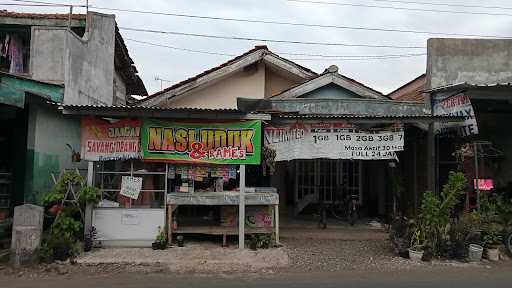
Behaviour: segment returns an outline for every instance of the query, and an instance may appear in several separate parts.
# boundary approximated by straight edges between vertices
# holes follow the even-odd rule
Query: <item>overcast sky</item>
[[[333,25],[357,26],[472,34],[512,36],[512,16],[467,15],[396,10],[361,7],[349,7],[289,2],[281,0],[112,0],[106,1],[90,0],[88,4],[99,6],[198,15]],[[232,57],[225,56],[197,54],[140,44],[125,39],[129,38],[184,48],[231,54],[241,54],[257,45],[266,45],[274,52],[334,55],[369,55],[426,53],[426,49],[404,49],[318,46],[295,44],[282,44],[246,41],[221,40],[128,31],[122,30],[122,34],[126,41],[129,51],[150,94],[160,90],[160,82],[155,80],[155,76],[172,81],[164,84],[164,88],[226,61]],[[149,15],[91,9],[116,15],[118,26],[193,33],[313,42],[338,42],[358,44],[411,46],[426,46],[427,38],[443,36],[389,32],[362,31],[229,22]],[[300,64],[318,72],[333,64],[337,65],[341,73],[384,93],[389,92],[426,71],[426,56],[405,58],[358,61],[338,60],[295,60]],[[326,0],[333,2],[445,10],[472,11],[512,14],[512,10],[471,8],[461,8],[391,3],[368,0]],[[507,6],[512,7],[510,0],[489,0],[485,1],[467,0],[415,0],[422,2]],[[27,12],[67,12],[66,8],[0,6],[4,9]],[[85,0],[44,0],[50,2],[74,4],[84,4]],[[313,57],[282,55],[289,59]],[[82,8],[73,11],[84,12]]]

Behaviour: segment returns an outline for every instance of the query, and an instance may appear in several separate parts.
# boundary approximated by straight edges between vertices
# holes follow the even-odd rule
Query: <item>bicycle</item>
[[[330,204],[325,203],[324,201],[320,201],[319,212],[320,217],[318,225],[321,229],[327,229],[327,220],[328,212],[335,218],[341,221],[347,220],[351,226],[354,226],[358,218],[358,204],[359,195],[351,195],[345,199],[347,200],[334,201]]]

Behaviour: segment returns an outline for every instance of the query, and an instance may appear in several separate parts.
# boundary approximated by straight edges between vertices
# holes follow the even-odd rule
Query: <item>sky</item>
[[[373,55],[426,53],[427,38],[448,36],[322,28],[207,20],[103,10],[94,8],[89,10],[115,15],[119,27],[219,35],[310,42],[328,42],[358,44],[425,47],[419,49],[328,46],[215,39],[120,30],[131,56],[150,94],[171,85],[222,63],[233,57],[228,56],[192,53],[138,43],[129,39],[182,48],[237,55],[241,54],[257,45],[267,45],[275,54],[288,53],[334,55]],[[406,0],[402,1],[511,7],[506,9],[469,8],[383,2],[379,0],[315,0],[320,1],[411,8],[481,12],[511,14],[510,16],[454,14],[450,13],[410,11],[376,8],[329,5],[314,3],[300,3],[283,0],[107,0],[90,0],[89,5],[100,7],[116,8],[207,16],[342,26],[351,26],[430,31],[448,33],[512,36],[512,3],[508,0],[489,0],[485,1],[467,0]],[[340,73],[384,93],[388,93],[420,75],[426,71],[426,56],[407,57],[395,59],[352,60],[334,59],[312,59],[319,57],[281,55],[319,73],[330,65],[338,65]],[[0,9],[22,12],[67,13],[68,7],[30,7],[0,5]],[[49,2],[84,5],[86,0],[39,0]],[[74,12],[83,13],[84,8],[74,8]],[[154,77],[169,80],[162,83]],[[2,4],[15,2],[1,0]]]

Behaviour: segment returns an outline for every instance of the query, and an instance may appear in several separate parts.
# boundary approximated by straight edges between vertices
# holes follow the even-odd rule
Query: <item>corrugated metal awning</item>
[[[248,113],[235,109],[220,109],[198,108],[169,108],[155,107],[137,106],[115,105],[78,105],[54,103],[54,105],[58,105],[64,114],[69,115],[91,115],[105,117],[148,117],[157,118],[202,119],[224,119],[228,120],[235,119],[249,119],[270,120],[270,116],[266,114],[256,113]]]

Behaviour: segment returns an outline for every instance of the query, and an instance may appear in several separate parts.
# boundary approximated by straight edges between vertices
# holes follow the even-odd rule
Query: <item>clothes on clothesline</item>
[[[7,58],[10,64],[9,69],[9,73],[15,74],[19,74],[24,72],[24,48],[23,43],[21,38],[16,35],[7,34],[4,39],[0,40],[0,57]]]

